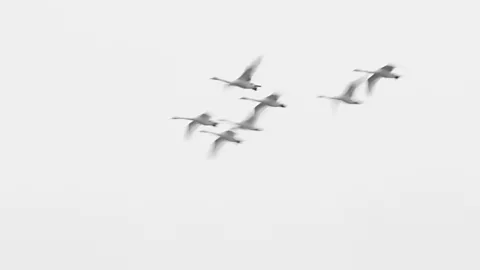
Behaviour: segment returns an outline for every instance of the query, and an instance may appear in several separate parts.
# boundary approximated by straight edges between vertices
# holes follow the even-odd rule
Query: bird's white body
[[[351,99],[353,98],[342,96],[338,96],[340,97],[331,97],[331,99],[335,99],[343,102],[349,104],[361,104],[361,102],[356,100]]]
[[[208,126],[216,126],[217,124],[218,123],[212,120],[211,121],[211,116],[207,114],[202,114],[194,118],[182,117],[172,117],[172,119],[177,119],[190,120],[198,124]]]
[[[192,120],[202,125],[209,126],[215,126],[217,123],[209,119],[201,119],[196,118],[196,119]]]
[[[356,69],[353,71],[360,72],[361,72],[373,74],[378,76],[382,78],[393,78],[398,79],[400,76],[397,74],[390,71],[382,70],[384,69],[379,69],[375,71],[371,71],[360,69]]]
[[[188,124],[187,129],[185,135],[186,138],[189,138],[192,133],[198,126],[199,125],[212,126],[214,127],[218,125],[218,123],[212,120],[211,121],[211,117],[208,113],[204,113],[194,118],[184,117],[173,117],[170,119],[177,119],[188,120],[192,121]]]
[[[237,128],[247,130],[258,131],[262,131],[262,129],[255,126],[249,123],[241,122],[240,122],[237,127]]]
[[[248,89],[257,90],[255,89],[259,86],[251,82],[243,80],[238,79],[230,83],[231,86],[236,86],[241,88]]]
[[[259,85],[257,85],[248,81],[243,80],[241,79],[237,79],[233,81],[229,81],[215,77],[212,78],[212,80],[222,81],[222,82],[226,83],[227,86],[234,86],[239,87],[244,89],[248,89],[257,90],[258,87],[262,87]]]
[[[263,130],[250,123],[244,121],[240,122],[233,122],[227,121],[235,125],[232,129],[240,129],[256,131],[260,131]]]
[[[358,72],[362,72],[370,74],[372,74],[369,79],[368,77],[367,84],[367,88],[368,92],[366,92],[370,95],[372,93],[373,87],[381,77],[382,78],[399,79],[400,77],[401,76],[392,72],[395,68],[393,65],[386,65],[374,71],[370,71],[361,69],[354,69],[354,71]]]
[[[279,97],[279,95],[274,93],[268,96],[263,99],[256,99],[245,97],[240,98],[240,99],[254,101],[259,103],[255,108],[255,112],[253,113],[257,114],[266,107],[279,107],[286,108],[286,105],[278,101]]]
[[[220,139],[236,143],[240,143],[242,142],[241,140],[236,138],[236,134],[234,131],[230,130],[225,131],[221,133],[212,132],[210,131],[202,130],[199,132],[212,134],[218,136]]]
[[[266,98],[268,99],[260,100],[259,102],[264,104],[270,107],[284,107],[284,104],[277,101],[278,100],[273,100]]]
[[[218,121],[223,121],[228,122],[235,125],[233,129],[239,129],[255,131],[262,131],[262,129],[257,127],[256,125],[256,121],[258,117],[258,114],[254,112],[248,117],[244,120],[240,122],[233,122],[225,119],[221,119]]]
[[[388,72],[383,70],[378,70],[380,71],[374,72],[374,74],[378,74],[380,77],[387,78],[393,78],[398,79],[400,76],[392,72]]]
[[[261,85],[255,84],[251,82],[252,77],[261,62],[263,57],[261,56],[260,56],[251,63],[244,71],[240,77],[235,80],[231,81],[223,79],[221,79],[217,77],[213,77],[210,79],[224,82],[228,86],[234,86],[239,87],[245,89],[251,89],[256,91],[258,87],[261,87]]]
[[[334,97],[322,96],[318,96],[318,98],[326,98],[328,99],[340,101],[349,104],[360,104],[363,102],[355,100],[354,100],[351,98],[343,96]]]
[[[237,138],[236,139],[236,134],[234,131],[230,130],[225,131],[221,133],[217,133],[209,131],[203,130],[199,132],[212,134],[218,136],[218,138],[213,142],[211,152],[212,155],[216,154],[217,150],[218,150],[220,145],[226,141],[227,141],[239,144],[243,141]]]
[[[349,84],[343,94],[333,97],[325,96],[321,95],[316,97],[321,98],[327,98],[329,99],[341,101],[348,104],[361,104],[362,102],[353,99],[353,95],[355,91],[360,84],[365,81],[366,77],[362,77],[358,79],[357,79]]]

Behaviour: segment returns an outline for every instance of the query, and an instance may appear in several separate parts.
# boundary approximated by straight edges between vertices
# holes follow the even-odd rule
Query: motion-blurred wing
[[[261,62],[263,58],[262,56],[259,56],[247,67],[243,73],[238,79],[241,80],[247,81],[251,81],[252,77],[256,71]]]
[[[277,101],[279,98],[279,94],[273,93],[275,94],[272,94],[266,97],[268,99],[273,101]]]
[[[220,137],[216,139],[212,144],[210,152],[211,155],[215,155],[223,144],[225,140],[221,137]]]
[[[387,72],[391,72],[393,71],[395,67],[392,65],[386,65],[381,68],[379,69]]]
[[[237,134],[231,129],[226,131],[225,130],[224,135],[227,137],[233,137]]]
[[[254,112],[253,112],[254,114],[258,114],[262,113],[267,106],[265,103],[260,103],[254,107]]]
[[[364,76],[361,77],[351,82],[347,87],[343,95],[349,98],[351,98],[353,95],[355,91],[361,83],[363,83],[366,79],[366,77]]]
[[[211,117],[209,113],[202,113],[202,114],[197,117],[204,120],[209,120]]]
[[[253,112],[244,120],[244,124],[245,123],[249,125],[254,125],[257,120],[259,113],[258,113],[254,111],[255,112]]]
[[[370,96],[372,94],[373,88],[381,77],[381,76],[376,73],[374,74],[368,78],[367,83],[367,92]]]
[[[193,122],[190,122],[187,126],[185,134],[185,138],[188,139],[190,138],[193,132],[198,126],[199,124],[195,121],[191,121]]]

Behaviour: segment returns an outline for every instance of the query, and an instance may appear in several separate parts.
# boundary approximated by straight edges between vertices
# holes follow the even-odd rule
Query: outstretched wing
[[[378,81],[381,77],[379,74],[376,73],[374,74],[368,78],[367,83],[367,92],[370,96],[372,94],[373,88]]]
[[[257,120],[258,116],[260,112],[255,112],[255,111],[251,113],[244,121],[244,123],[250,125],[254,125]]]
[[[258,114],[262,112],[263,112],[263,110],[268,106],[264,103],[262,102],[260,103],[254,107],[254,112],[252,113],[257,114]]]
[[[261,62],[263,58],[263,56],[259,56],[247,67],[243,73],[238,79],[240,80],[247,81],[251,81],[253,75],[257,69]]]
[[[209,120],[211,118],[210,114],[206,113],[203,113],[197,117],[200,119],[205,120]]]
[[[192,136],[191,135],[196,128],[197,128],[199,124],[195,121],[191,121],[187,126],[185,134],[185,138],[188,139]]]
[[[224,136],[229,137],[233,137],[237,134],[231,129],[229,130],[228,130],[224,132]]]
[[[382,76],[380,74],[376,73],[374,74],[368,78],[367,83],[367,92],[370,96],[372,94],[373,90],[373,88],[378,81]],[[394,66],[389,64],[390,65],[386,65],[380,68],[379,71],[384,72],[391,72],[393,71],[395,67]]]
[[[379,69],[386,72],[392,72],[395,67],[394,66],[389,64],[390,65],[386,65]]]
[[[223,143],[224,143],[225,139],[221,137],[220,137],[216,139],[212,144],[211,148],[210,153],[212,156],[215,155]]]
[[[361,77],[351,82],[347,87],[343,95],[344,96],[350,98],[353,96],[354,92],[358,87],[359,85],[365,81],[366,77],[364,76]]]
[[[266,99],[272,100],[273,101],[277,101],[279,98],[279,94],[275,93],[272,94],[266,97]]]

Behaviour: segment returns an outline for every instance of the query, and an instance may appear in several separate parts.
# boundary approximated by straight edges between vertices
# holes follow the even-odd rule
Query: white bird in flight
[[[178,119],[189,120],[191,121],[187,126],[185,134],[185,138],[190,138],[191,135],[196,128],[200,125],[211,126],[215,127],[219,124],[216,122],[211,120],[211,115],[206,112],[194,118],[184,117],[180,117],[176,116],[171,118],[172,119]]]
[[[390,64],[384,66],[380,68],[375,71],[371,71],[360,69],[354,69],[355,72],[362,72],[372,74],[368,79],[367,82],[367,92],[370,96],[372,93],[373,87],[380,78],[390,78],[397,79],[401,76],[392,72],[394,69],[396,67]]]
[[[343,102],[349,104],[362,104],[362,102],[357,100],[355,100],[352,98],[355,91],[358,87],[359,85],[365,81],[368,76],[361,76],[363,77],[357,79],[353,81],[349,84],[348,85],[345,90],[341,95],[332,97],[328,96],[320,95],[316,97],[319,98],[325,98],[333,100],[338,103],[339,102]]]
[[[211,150],[210,153],[212,156],[216,154],[220,146],[225,142],[233,142],[237,144],[243,143],[241,142],[243,141],[237,138],[236,139],[236,134],[234,131],[230,130],[225,131],[221,133],[218,133],[205,130],[202,130],[199,132],[212,134],[218,136],[218,137],[212,144]]]
[[[235,122],[225,119],[220,119],[217,121],[228,122],[235,125],[234,126],[231,130],[239,129],[257,131],[262,131],[263,129],[256,126],[256,122],[258,118],[259,114],[260,113],[252,112],[247,118],[240,122]]]
[[[280,95],[276,93],[274,93],[260,100],[246,97],[242,97],[239,99],[254,101],[259,103],[254,109],[254,113],[257,114],[267,107],[279,107],[286,108],[286,105],[278,101]]]
[[[230,86],[236,86],[245,89],[251,89],[257,92],[257,88],[261,87],[261,85],[258,85],[251,82],[252,77],[260,64],[263,58],[263,56],[259,56],[245,69],[243,73],[240,77],[233,81],[224,80],[217,77],[213,77],[210,79],[225,82],[227,87]]]

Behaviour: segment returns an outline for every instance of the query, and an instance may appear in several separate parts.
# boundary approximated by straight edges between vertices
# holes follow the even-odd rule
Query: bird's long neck
[[[318,96],[320,97],[328,99],[330,99],[333,103],[337,104],[345,97],[341,96],[335,96],[331,97],[327,96]]]
[[[213,80],[221,81],[228,84],[231,84],[233,82],[224,79],[218,78],[214,77],[216,78],[213,78]]]
[[[261,100],[256,99],[245,97],[243,97],[240,99],[253,101],[260,102],[264,102]]]
[[[373,74],[377,72],[373,71],[372,71],[360,69],[356,69],[353,71],[357,72],[361,72]]]
[[[192,121],[196,119],[185,117],[173,117],[170,119],[177,119],[188,120],[192,120]]]
[[[225,122],[233,124],[239,124],[237,122],[231,121],[227,119],[218,119],[219,122]]]
[[[203,133],[207,133],[215,135],[220,136],[220,134],[214,132],[202,130],[201,132]]]

